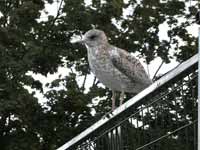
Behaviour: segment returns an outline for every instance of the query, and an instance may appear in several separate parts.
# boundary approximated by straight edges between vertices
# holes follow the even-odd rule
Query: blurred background
[[[53,150],[63,144],[98,120],[111,109],[111,92],[99,82],[91,72],[88,65],[86,48],[82,45],[74,44],[71,43],[74,39],[79,38],[87,31],[94,27],[103,30],[109,38],[110,43],[126,50],[138,57],[152,78],[158,79],[164,74],[182,62],[197,53],[197,25],[194,24],[195,20],[195,15],[199,9],[200,3],[198,0],[14,0],[0,0],[0,146],[1,150]],[[127,95],[127,100],[133,95]]]

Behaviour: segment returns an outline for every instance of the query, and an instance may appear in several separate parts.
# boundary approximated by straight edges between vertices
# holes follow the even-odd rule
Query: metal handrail
[[[195,55],[186,61],[182,63],[174,69],[155,82],[151,85],[142,91],[132,98],[116,109],[112,112],[107,115],[110,117],[104,117],[94,124],[78,135],[60,147],[56,150],[65,150],[80,142],[80,141],[84,139],[96,131],[114,118],[115,118],[131,107],[145,97],[174,78],[194,65],[198,62],[198,54]]]

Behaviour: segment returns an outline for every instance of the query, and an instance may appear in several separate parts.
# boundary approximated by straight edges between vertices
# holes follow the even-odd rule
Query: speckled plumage
[[[81,41],[83,43],[86,45],[88,54],[88,59],[91,70],[102,83],[113,91],[113,96],[115,91],[120,91],[123,93],[125,92],[132,93],[138,93],[145,88],[151,84],[152,82],[139,60],[137,59],[126,51],[116,47],[108,43],[107,38],[104,32],[100,30],[94,29],[87,31],[86,33]],[[121,99],[123,99],[123,94],[122,94]],[[114,97],[111,99],[115,99],[115,96]],[[114,109],[114,106],[111,107]]]

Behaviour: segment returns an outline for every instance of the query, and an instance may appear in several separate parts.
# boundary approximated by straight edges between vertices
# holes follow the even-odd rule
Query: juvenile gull
[[[151,84],[152,82],[139,60],[126,51],[117,47],[114,46],[108,43],[108,40],[104,32],[100,30],[94,29],[92,29],[85,33],[82,40],[77,41],[75,41],[86,45],[88,56],[89,65],[91,69],[91,70],[96,76],[99,80],[101,82],[106,86],[112,90],[112,110],[116,109],[115,108],[116,91],[120,91],[121,92],[120,97],[120,106],[123,102],[124,98],[124,94],[125,92],[130,93],[138,93],[145,88]]]

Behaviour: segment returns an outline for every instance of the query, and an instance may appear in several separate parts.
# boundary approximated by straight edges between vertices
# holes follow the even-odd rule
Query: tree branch
[[[162,60],[162,61],[155,73],[152,79],[153,80],[154,80],[157,74],[164,63],[164,60]]]
[[[81,89],[84,89],[85,87],[86,80],[87,78],[87,73],[84,78],[83,83]]]
[[[94,78],[92,86],[94,86],[96,81],[96,75],[95,78]]]

